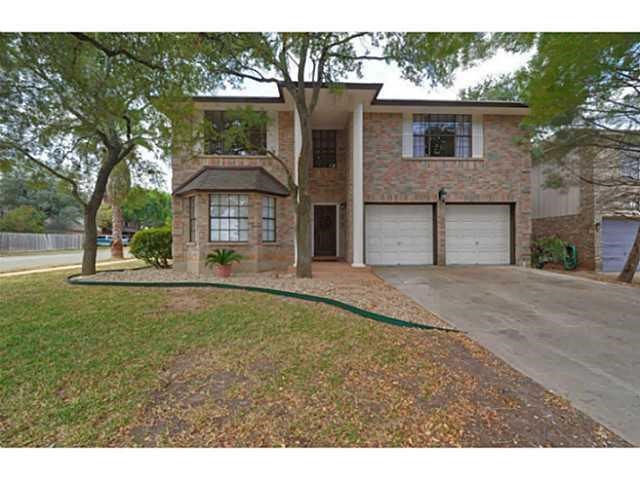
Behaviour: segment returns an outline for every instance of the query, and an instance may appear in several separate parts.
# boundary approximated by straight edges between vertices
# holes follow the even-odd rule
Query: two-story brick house
[[[339,90],[323,88],[313,118],[314,158],[310,170],[309,187],[313,210],[310,226],[313,258],[343,260],[355,266],[370,265],[529,264],[531,228],[530,155],[519,124],[528,111],[526,104],[503,102],[404,100],[378,99],[382,84],[349,83]],[[238,270],[253,271],[288,268],[296,262],[295,217],[283,167],[274,160],[213,141],[206,144],[198,154],[177,155],[172,159],[174,224],[173,241],[175,268],[196,273],[204,272],[204,257],[215,248],[233,248],[245,257]],[[200,121],[210,121],[218,131],[225,128],[225,112],[246,104],[267,114],[270,120],[265,130],[252,132],[253,137],[284,160],[293,173],[302,142],[294,103],[284,88],[277,97],[194,97]]]

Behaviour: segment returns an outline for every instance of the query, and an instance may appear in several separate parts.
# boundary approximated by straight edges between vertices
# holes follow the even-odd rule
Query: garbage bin
[[[577,265],[577,249],[575,245],[571,244],[566,246],[565,253],[563,260],[563,265],[565,270],[572,270],[576,269]]]

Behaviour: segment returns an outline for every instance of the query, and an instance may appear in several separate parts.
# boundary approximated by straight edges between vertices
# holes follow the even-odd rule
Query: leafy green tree
[[[167,34],[100,33],[96,34],[37,34],[17,33],[0,35],[0,156],[6,162],[34,165],[65,183],[69,192],[83,208],[85,235],[82,269],[83,274],[95,274],[96,246],[96,214],[105,194],[108,178],[115,166],[141,147],[160,155],[169,150],[171,139],[180,137],[183,124],[188,125],[191,115],[182,93],[189,88],[192,69],[188,54],[193,47],[191,36]],[[143,173],[157,169],[152,161],[137,165]]]
[[[72,196],[68,194],[64,184],[55,178],[48,177],[40,171],[22,167],[15,167],[0,173],[0,201],[1,209],[7,211],[24,205],[31,206],[45,213],[45,230],[62,231],[76,228],[81,224],[82,210],[80,206]]]
[[[558,165],[552,171],[561,171],[566,180],[577,180],[591,184],[601,193],[597,199],[599,205],[629,212],[636,215],[640,213],[640,33],[504,33],[494,35],[491,41],[494,48],[502,48],[514,52],[531,52],[532,56],[527,65],[512,74],[486,80],[481,84],[461,92],[462,98],[483,99],[509,99],[527,101],[532,111],[524,123],[532,133],[535,159]],[[640,262],[640,230],[618,279],[630,283]]]
[[[156,189],[148,189],[138,186],[133,186],[123,204],[124,219],[128,222],[134,223],[141,228],[148,227],[157,227],[166,225],[170,225],[172,217],[171,200],[171,195],[167,192]]]
[[[515,76],[511,74],[504,74],[497,77],[490,77],[485,79],[480,83],[459,91],[459,99],[468,100],[519,101],[524,101],[522,87]]]
[[[296,213],[297,277],[311,277],[310,231],[309,227],[311,206],[308,188],[309,167],[312,161],[312,132],[311,117],[317,105],[321,88],[326,85],[336,85],[350,74],[361,75],[362,65],[368,61],[397,62],[405,77],[417,83],[428,81],[432,84],[451,85],[452,73],[458,68],[467,66],[490,53],[491,49],[485,35],[473,33],[406,33],[328,32],[274,33],[262,32],[258,33],[212,33],[200,35],[200,59],[203,70],[214,78],[223,76],[233,84],[239,84],[245,81],[280,84],[293,98],[300,122],[302,142],[296,179],[283,161],[278,161],[286,169]],[[280,160],[273,152],[268,152],[273,159]]]
[[[0,218],[0,231],[30,233],[44,233],[44,226],[45,214],[33,207],[24,205],[26,206],[20,206],[10,211]]]

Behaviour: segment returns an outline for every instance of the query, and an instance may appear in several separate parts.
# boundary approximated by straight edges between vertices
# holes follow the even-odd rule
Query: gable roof
[[[280,196],[288,196],[289,192],[286,187],[262,167],[227,167],[205,166],[181,185],[174,190],[173,195],[180,195],[194,191],[249,191],[258,192]]]

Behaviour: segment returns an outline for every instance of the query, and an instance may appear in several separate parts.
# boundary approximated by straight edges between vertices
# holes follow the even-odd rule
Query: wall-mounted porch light
[[[438,192],[438,197],[439,201],[444,202],[446,201],[447,192],[446,188],[442,187]]]

